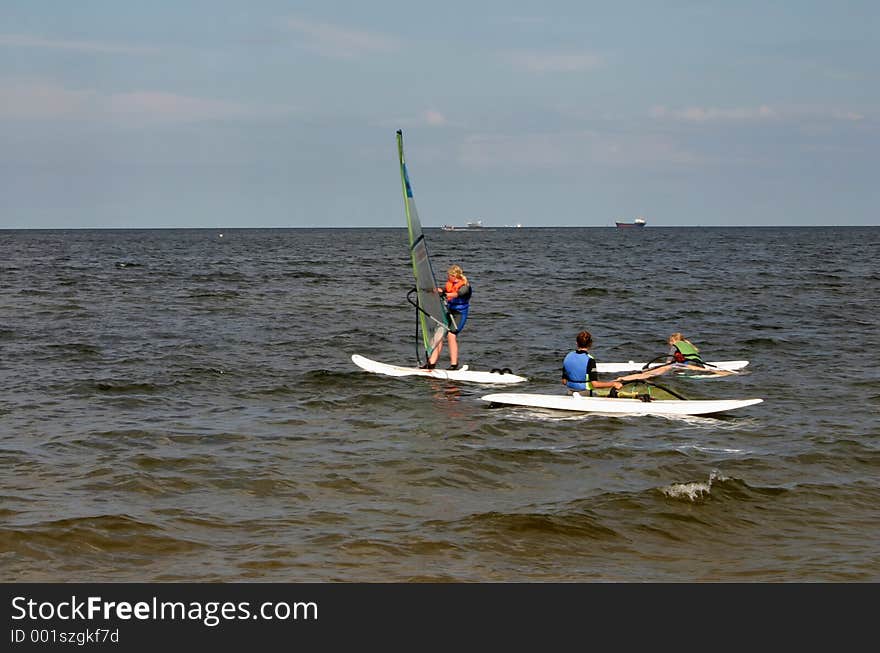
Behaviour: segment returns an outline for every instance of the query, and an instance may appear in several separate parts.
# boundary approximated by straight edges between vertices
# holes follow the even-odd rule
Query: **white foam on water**
[[[722,473],[717,470],[712,470],[706,483],[705,482],[676,483],[659,489],[668,497],[678,499],[687,499],[694,502],[710,494],[713,482],[729,480]]]

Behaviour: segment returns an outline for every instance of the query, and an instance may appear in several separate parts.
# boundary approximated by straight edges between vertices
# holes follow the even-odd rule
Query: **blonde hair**
[[[448,275],[452,276],[456,278],[464,279],[466,282],[466,278],[461,267],[456,264],[454,264],[449,267],[447,271]]]
[[[668,344],[673,345],[674,343],[682,341],[689,342],[684,336],[681,332],[675,332],[670,335],[667,341]]]

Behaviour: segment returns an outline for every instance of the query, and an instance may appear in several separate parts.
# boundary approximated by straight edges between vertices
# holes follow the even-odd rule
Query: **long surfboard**
[[[759,398],[736,400],[656,400],[647,402],[633,398],[614,398],[581,396],[577,394],[569,395],[560,395],[517,393],[496,393],[480,397],[491,404],[498,404],[555,410],[620,415],[661,415],[665,416],[686,415],[698,415],[720,413],[760,403],[764,400]]]
[[[645,371],[646,362],[640,362],[630,361],[625,363],[597,363],[597,372],[602,373],[615,373],[636,372]],[[723,361],[711,362],[706,362],[709,367],[708,371],[714,368],[721,370],[734,371],[740,370],[748,365],[750,361]],[[663,363],[652,364],[646,369],[651,369],[658,366],[663,365]]]
[[[400,366],[383,363],[366,358],[355,353],[350,358],[357,366],[369,372],[399,377],[410,376],[418,376],[430,378],[486,384],[512,384],[526,382],[528,378],[506,372],[469,370],[466,365],[460,370],[428,369]]]

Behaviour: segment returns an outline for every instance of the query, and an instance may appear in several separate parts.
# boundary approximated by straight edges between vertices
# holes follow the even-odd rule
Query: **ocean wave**
[[[112,380],[100,380],[86,381],[75,385],[71,390],[76,392],[77,388],[85,394],[92,394],[89,390],[90,388],[98,394],[115,395],[137,395],[162,393],[178,384],[174,381],[166,382],[132,381],[123,379],[116,379]]]
[[[594,297],[605,296],[609,294],[609,290],[603,287],[599,288],[593,287],[588,288],[580,288],[573,293],[577,297]],[[615,296],[619,297],[623,294],[630,294],[626,291],[619,291],[615,290]]]
[[[686,499],[692,502],[706,498],[710,495],[713,482],[712,476],[705,482],[697,482],[677,483],[664,487],[659,488],[659,491],[669,498],[678,499]]]
[[[658,488],[659,492],[668,498],[697,503],[708,499],[739,502],[761,502],[775,498],[790,491],[792,488],[780,487],[770,487],[752,486],[741,479],[727,476],[717,470],[712,470],[706,481],[681,482]]]
[[[206,548],[207,544],[172,535],[161,527],[138,519],[126,514],[102,514],[97,515],[4,526],[0,527],[0,550],[11,551],[25,558],[52,559],[58,556],[78,556],[83,555],[100,559],[103,554],[123,554],[127,552],[136,557],[142,558],[160,554],[168,554],[194,551]]]
[[[99,358],[102,353],[102,348],[93,344],[81,342],[70,342],[66,343],[52,343],[47,345],[47,349],[54,356],[60,356],[65,359],[74,360],[79,360]]]
[[[518,536],[529,534],[550,538],[583,538],[603,540],[613,539],[619,536],[619,532],[605,524],[601,518],[588,512],[575,511],[569,512],[499,512],[493,511],[472,515],[449,526],[458,531],[465,530],[472,532],[479,538],[481,534],[489,533],[496,542],[490,547],[500,550],[517,547]]]

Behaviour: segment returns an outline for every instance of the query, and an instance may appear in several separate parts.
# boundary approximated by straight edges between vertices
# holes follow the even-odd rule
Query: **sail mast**
[[[444,302],[437,290],[437,284],[428,254],[427,247],[414,200],[404,156],[402,130],[397,130],[397,139],[402,187],[407,221],[410,253],[416,285],[419,319],[423,343],[428,357],[433,352],[449,329],[454,327]]]

